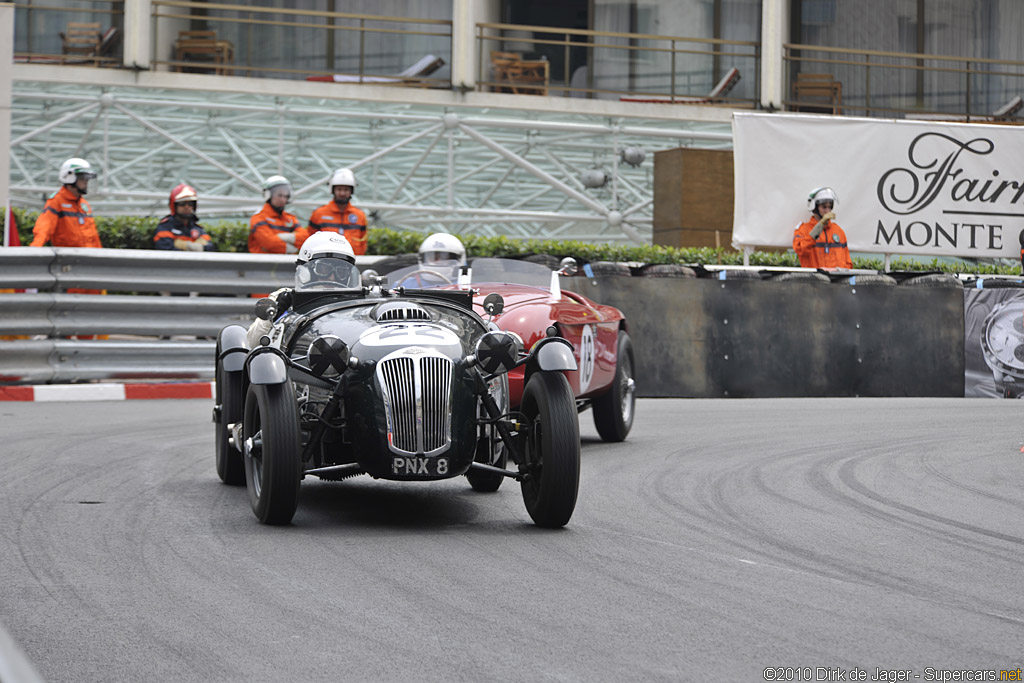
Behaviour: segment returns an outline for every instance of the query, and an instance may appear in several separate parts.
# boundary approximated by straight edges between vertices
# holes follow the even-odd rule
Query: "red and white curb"
[[[214,394],[214,382],[184,382],[182,383],[129,383],[11,386],[0,386],[0,401],[70,402],[77,401],[112,401],[146,399],[211,399]]]

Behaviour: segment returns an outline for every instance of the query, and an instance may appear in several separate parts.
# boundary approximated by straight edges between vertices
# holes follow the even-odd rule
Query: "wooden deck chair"
[[[796,80],[793,84],[794,106],[796,111],[838,114],[842,114],[842,83],[833,79],[832,74],[812,73],[798,73]]]
[[[406,69],[393,76],[375,76],[342,74],[315,76],[307,76],[306,81],[349,83],[386,83],[415,84],[434,73],[446,64],[445,60],[432,54],[428,54]]]
[[[620,101],[631,102],[688,104],[711,104],[722,100],[735,86],[742,79],[739,69],[734,67],[729,69],[710,91],[707,96],[701,97],[686,96],[628,97],[620,97]]]
[[[60,33],[62,44],[62,54],[74,56],[65,59],[65,63],[91,63],[97,66],[100,50],[101,38],[100,23],[68,22],[65,32]]]
[[[1024,100],[1018,95],[992,113],[992,119],[996,121],[1004,121],[1012,119],[1017,112],[1024,108]]]

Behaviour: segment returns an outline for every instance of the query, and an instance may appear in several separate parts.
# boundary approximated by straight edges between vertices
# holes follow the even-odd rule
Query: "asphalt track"
[[[764,681],[766,668],[778,680],[848,680],[854,672],[910,670],[907,680],[941,680],[953,671],[1013,671],[1024,664],[1024,453],[1024,404],[1015,401],[955,399],[640,400],[634,430],[624,445],[598,442],[589,414],[583,414],[583,465],[578,508],[568,528],[553,532],[532,527],[514,481],[492,494],[475,494],[462,477],[450,482],[395,484],[362,477],[339,483],[304,482],[294,526],[260,527],[248,508],[245,489],[220,485],[214,472],[209,400],[0,404],[0,619],[48,681],[633,681]],[[841,671],[843,678],[827,678],[821,667]]]

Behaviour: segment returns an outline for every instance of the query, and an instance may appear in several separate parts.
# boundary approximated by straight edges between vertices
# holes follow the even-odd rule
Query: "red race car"
[[[439,264],[411,266],[388,273],[388,287],[425,288],[434,287],[472,289],[476,311],[501,329],[516,332],[522,339],[527,351],[553,327],[553,332],[572,343],[578,367],[576,371],[567,371],[566,375],[576,397],[578,410],[592,408],[595,426],[603,440],[616,442],[624,440],[631,429],[635,403],[634,352],[625,317],[618,308],[597,304],[583,295],[560,289],[559,277],[575,273],[575,262],[566,258],[560,270],[553,271],[537,263],[508,259],[476,258],[468,268],[453,261]],[[524,369],[520,367],[508,373],[511,407],[518,408],[523,389]],[[484,303],[488,296],[495,293],[500,295],[503,307],[490,316]]]

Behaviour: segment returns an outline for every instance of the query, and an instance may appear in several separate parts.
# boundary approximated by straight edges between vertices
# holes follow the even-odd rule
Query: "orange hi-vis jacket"
[[[852,268],[852,261],[849,253],[846,234],[836,222],[830,221],[816,238],[812,238],[810,234],[819,219],[815,214],[810,220],[799,225],[794,231],[793,246],[802,267],[819,268]]]
[[[91,207],[84,197],[76,197],[68,187],[64,186],[53,195],[46,203],[43,211],[36,221],[33,229],[34,237],[30,246],[40,247],[49,242],[55,247],[79,247],[102,248],[101,242],[92,215]]]
[[[286,254],[286,244],[278,235],[285,233],[295,233],[294,247],[298,250],[310,234],[309,230],[301,225],[297,217],[285,211],[278,212],[267,202],[250,220],[250,232],[248,242],[249,253],[265,253]]]
[[[355,255],[366,255],[367,241],[367,222],[365,213],[349,202],[342,210],[333,200],[315,210],[310,218],[309,227],[311,233],[323,230],[342,233],[352,247]]]

